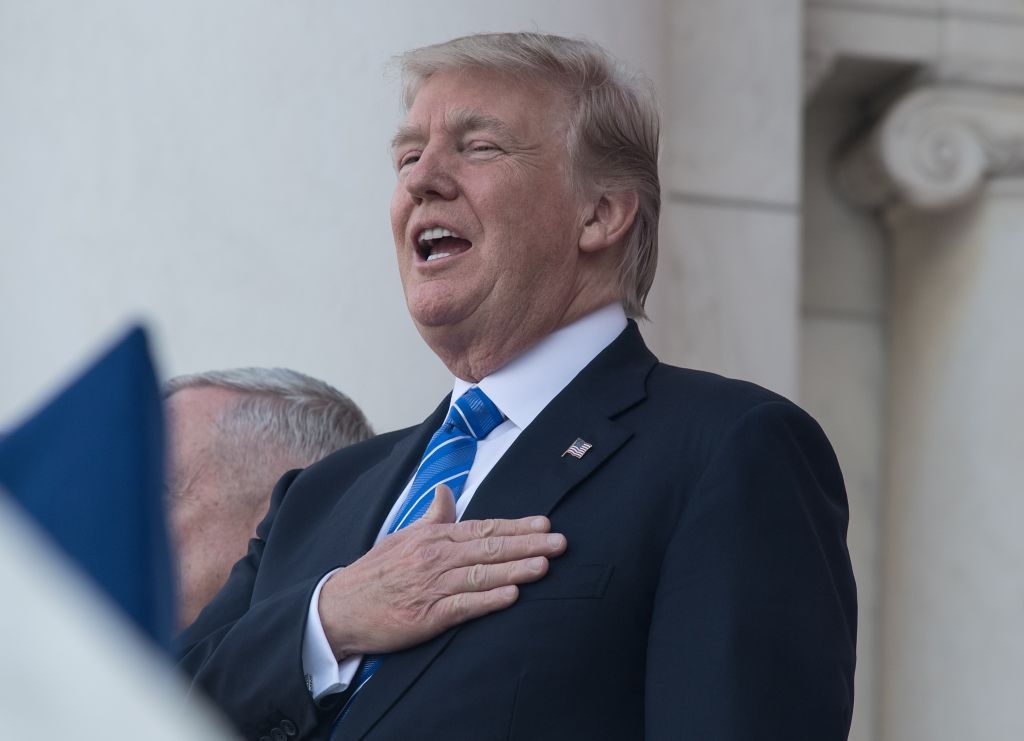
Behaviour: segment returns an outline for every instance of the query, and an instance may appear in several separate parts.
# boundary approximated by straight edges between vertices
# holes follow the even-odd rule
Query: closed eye
[[[490,142],[482,142],[476,141],[468,144],[464,149],[472,154],[490,155],[500,153],[504,150]]]
[[[413,164],[418,161],[420,156],[418,152],[408,153],[404,155],[398,160],[397,167],[400,170],[408,165]]]

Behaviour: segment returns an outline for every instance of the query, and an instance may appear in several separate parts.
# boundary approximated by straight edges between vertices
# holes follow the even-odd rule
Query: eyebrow
[[[446,132],[458,135],[471,131],[485,131],[494,133],[516,145],[520,142],[507,123],[496,117],[477,110],[465,109],[458,109],[447,114],[443,127]],[[391,142],[392,151],[404,146],[411,144],[421,143],[428,138],[423,128],[415,124],[404,123],[398,129]]]

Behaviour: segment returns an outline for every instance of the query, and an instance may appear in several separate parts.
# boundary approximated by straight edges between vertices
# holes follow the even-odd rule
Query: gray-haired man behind
[[[289,369],[243,368],[179,376],[168,381],[163,388],[168,420],[170,448],[168,474],[169,522],[178,557],[179,628],[190,624],[226,580],[232,565],[245,554],[246,548],[266,510],[274,484],[286,470],[305,467],[340,448],[371,437],[373,432],[362,412],[351,399],[327,383]]]

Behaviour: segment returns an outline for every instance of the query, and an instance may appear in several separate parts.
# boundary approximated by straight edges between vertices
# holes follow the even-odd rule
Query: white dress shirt
[[[627,323],[621,304],[615,303],[599,309],[552,333],[514,360],[480,381],[478,385],[508,418],[477,444],[477,451],[462,492],[456,503],[457,518],[461,519],[480,483],[523,431],[537,416],[575,377],[592,360],[620,334]],[[320,590],[336,569],[325,576],[314,591],[309,608],[303,643],[302,660],[307,685],[316,701],[327,695],[345,691],[355,676],[362,655],[347,657],[339,663],[335,659],[321,624],[318,608]],[[377,536],[375,543],[385,536],[411,486],[411,479],[397,499]],[[452,394],[453,402],[473,385],[456,377]]]

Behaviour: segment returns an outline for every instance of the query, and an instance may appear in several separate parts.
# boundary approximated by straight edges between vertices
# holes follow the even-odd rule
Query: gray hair
[[[408,110],[423,84],[435,73],[461,69],[482,69],[524,80],[553,84],[567,95],[570,105],[568,152],[575,187],[586,180],[611,191],[633,191],[638,197],[638,214],[627,236],[619,270],[619,287],[626,313],[633,318],[645,318],[644,305],[651,287],[657,263],[660,186],[657,165],[659,129],[659,116],[651,82],[641,74],[629,71],[594,42],[532,32],[471,35],[410,51],[398,58],[403,82],[403,104]]]
[[[223,431],[246,449],[272,444],[290,459],[307,465],[338,449],[373,436],[373,432],[363,413],[350,398],[327,383],[295,371],[282,368],[241,368],[178,376],[166,382],[162,388],[164,399],[186,388],[215,387],[238,391],[243,394],[239,401],[221,414],[218,423]]]

